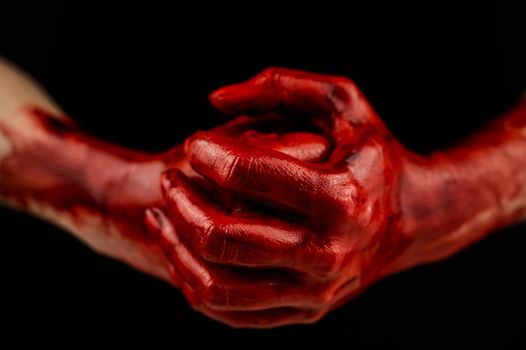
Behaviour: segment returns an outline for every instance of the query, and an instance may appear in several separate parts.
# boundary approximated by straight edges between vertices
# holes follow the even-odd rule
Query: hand
[[[409,154],[390,134],[353,82],[344,78],[319,75],[281,69],[268,69],[247,82],[220,89],[211,95],[211,101],[219,110],[232,114],[264,115],[276,113],[310,118],[333,142],[331,155],[321,162],[306,162],[272,150],[250,145],[241,146],[232,139],[218,132],[199,132],[186,141],[186,154],[193,169],[212,184],[234,195],[260,205],[251,211],[226,211],[189,177],[175,168],[164,172],[162,183],[167,213],[155,208],[150,213],[150,227],[163,238],[163,245],[172,263],[174,274],[179,277],[184,293],[192,305],[206,314],[234,326],[267,327],[292,323],[304,323],[316,321],[330,310],[361,291],[386,272],[389,264],[403,247],[405,238],[399,227],[398,184],[400,173]]]
[[[160,180],[161,174],[166,168],[177,169],[189,176],[198,177],[189,165],[180,146],[159,154],[149,154],[130,150],[102,142],[84,134],[66,117],[58,118],[38,108],[26,108],[11,117],[17,123],[0,123],[0,142],[4,136],[9,152],[0,159],[0,200],[11,205],[34,213],[64,227],[80,238],[98,252],[119,259],[143,271],[172,282],[166,259],[155,238],[148,233],[144,223],[145,208],[162,205]],[[327,152],[327,139],[307,133],[296,133],[281,135],[277,133],[259,132],[253,129],[264,129],[283,130],[290,123],[277,117],[258,121],[248,118],[239,117],[215,129],[215,132],[235,137],[245,144],[257,145],[264,149],[273,149],[307,161],[324,157]],[[217,189],[213,192],[231,205],[241,206],[241,202]]]
[[[225,88],[211,95],[212,103],[227,113],[263,114],[264,118],[241,117],[213,131],[195,134],[186,144],[186,154],[180,146],[162,154],[147,154],[108,144],[81,133],[67,117],[59,117],[60,109],[28,78],[7,67],[6,79],[0,79],[0,98],[7,97],[0,119],[0,201],[30,212],[66,228],[96,250],[180,286],[192,304],[210,316],[235,326],[269,327],[284,324],[315,321],[335,307],[353,297],[382,276],[451,255],[493,231],[526,218],[526,159],[524,151],[526,139],[526,100],[521,100],[515,107],[487,127],[455,147],[423,157],[408,152],[390,134],[353,83],[347,79],[283,70],[268,70],[248,82]],[[43,107],[54,116],[38,108],[27,108],[28,103]],[[325,136],[310,133],[313,125]],[[301,132],[292,132],[300,124]]]

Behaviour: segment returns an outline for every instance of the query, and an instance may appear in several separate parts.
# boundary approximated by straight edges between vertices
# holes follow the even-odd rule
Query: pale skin
[[[136,249],[136,242],[121,234],[107,225],[101,218],[91,213],[86,213],[81,222],[67,213],[61,212],[46,204],[35,201],[31,201],[25,210],[36,216],[40,217],[61,227],[74,235],[99,253],[124,261],[138,269],[156,276],[169,282],[170,277],[164,266],[164,254],[154,244],[144,249]],[[37,82],[19,68],[6,60],[0,57],[0,121],[18,130],[23,130],[26,135],[38,134],[31,120],[27,118],[26,106],[37,106],[47,111],[53,116],[59,118],[66,118],[64,112]],[[11,146],[10,141],[0,132],[0,162],[10,152]],[[12,207],[19,208],[18,203],[5,198],[0,198],[0,201]],[[152,172],[159,176],[161,165],[152,164]],[[145,181],[143,187],[150,187]],[[108,233],[108,229],[113,232]]]
[[[21,109],[25,106],[32,104],[41,106],[56,115],[64,114],[58,105],[45,91],[38,83],[21,70],[6,60],[0,57],[0,121],[16,124],[21,128],[25,127],[23,119],[20,117]],[[0,157],[4,156],[9,150],[9,143],[4,136],[0,136]]]

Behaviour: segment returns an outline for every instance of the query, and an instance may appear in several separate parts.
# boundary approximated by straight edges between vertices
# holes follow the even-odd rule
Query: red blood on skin
[[[237,327],[272,327],[286,324],[314,322],[331,310],[359,294],[376,281],[387,275],[421,264],[442,259],[477,241],[497,229],[524,219],[526,214],[526,104],[524,100],[487,127],[457,146],[425,156],[414,154],[396,140],[352,81],[345,78],[281,69],[268,69],[249,81],[221,89],[211,95],[211,102],[222,111],[236,115],[266,115],[257,119],[240,117],[212,131],[195,133],[184,145],[160,154],[147,154],[104,143],[82,134],[71,122],[58,120],[37,109],[28,110],[25,115],[28,127],[23,129],[0,123],[0,130],[10,144],[10,153],[0,160],[0,194],[3,199],[38,214],[30,203],[45,204],[76,222],[73,230],[82,237],[91,221],[86,219],[90,215],[100,218],[104,224],[101,229],[110,240],[116,233],[127,239],[126,244],[115,244],[109,254],[126,261],[136,267],[163,278],[170,270],[172,283],[180,288],[194,307],[213,318]],[[306,120],[319,127],[324,136],[302,131],[287,130],[278,134],[253,132],[257,124],[274,118],[275,113]],[[139,258],[140,254],[154,256],[146,263]],[[54,216],[47,216],[50,220],[60,223]],[[288,122],[278,120],[278,126]]]
[[[98,140],[81,132],[68,117],[57,118],[35,106],[28,106],[16,117],[23,120],[18,124],[0,123],[0,134],[9,144],[9,153],[0,160],[0,200],[43,217],[62,226],[67,222],[67,228],[102,252],[123,260],[137,268],[166,279],[165,269],[150,265],[155,264],[168,264],[158,246],[157,240],[151,236],[144,223],[145,209],[163,205],[160,181],[162,172],[168,167],[180,169],[221,200],[223,205],[231,210],[241,211],[247,203],[224,192],[201,179],[190,167],[184,156],[181,145],[168,151],[155,154],[131,150]],[[317,161],[327,154],[328,142],[326,138],[311,133],[279,134],[268,135],[248,129],[253,123],[249,118],[237,118],[221,127],[233,137],[237,137],[240,144],[249,143],[253,146],[259,143],[262,148],[278,150],[308,161]],[[117,246],[101,249],[100,240],[106,240]],[[97,237],[93,238],[93,231],[97,231]],[[147,257],[144,263],[143,256]]]
[[[284,324],[314,322],[342,303],[353,298],[382,277],[415,265],[443,259],[499,228],[526,218],[526,102],[522,101],[511,111],[460,145],[425,156],[414,154],[396,140],[352,81],[346,78],[276,68],[264,71],[248,81],[220,89],[211,95],[211,101],[218,109],[231,114],[255,114],[283,113],[295,118],[310,118],[331,138],[332,148],[329,158],[322,162],[310,163],[248,145],[239,146],[229,137],[219,132],[199,132],[186,141],[185,152],[193,169],[204,178],[226,191],[290,215],[279,216],[262,211],[248,216],[217,210],[216,204],[201,193],[184,174],[176,170],[167,170],[162,181],[167,209],[156,213],[163,225],[157,225],[164,247],[176,270],[187,282],[184,292],[193,305],[210,316],[239,327],[271,327]]]

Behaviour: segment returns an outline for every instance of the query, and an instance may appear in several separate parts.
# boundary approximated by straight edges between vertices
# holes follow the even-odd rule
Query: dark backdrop
[[[206,96],[213,88],[248,77],[265,67],[275,65],[352,76],[393,131],[410,147],[423,153],[450,144],[510,107],[526,87],[526,6],[431,7],[391,5],[358,6],[350,1],[346,10],[327,3],[290,12],[270,4],[231,9],[199,5],[200,9],[140,7],[112,7],[92,1],[86,6],[5,0],[0,7],[0,52],[30,72],[84,129],[102,138],[143,150],[162,150],[180,142],[193,131],[210,127],[227,120],[208,105]],[[327,346],[355,348],[370,345],[425,348],[433,344],[513,344],[525,347],[526,278],[524,274],[526,237],[524,225],[502,231],[442,263],[421,267],[378,283],[365,294],[313,326],[297,326],[268,331],[233,330],[193,312],[178,291],[118,263],[96,255],[61,230],[11,210],[0,209],[2,241],[0,317],[6,322],[0,329],[5,334],[23,334],[18,339],[39,338],[42,330],[51,339],[73,334],[79,342],[113,335],[120,341],[145,337],[154,341],[166,341],[176,348],[178,339],[189,338],[195,330],[211,341],[236,343],[248,347],[254,340],[276,345],[283,341],[326,341]]]

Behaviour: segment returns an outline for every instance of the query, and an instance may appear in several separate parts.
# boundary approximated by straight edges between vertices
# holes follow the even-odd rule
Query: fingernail
[[[153,235],[158,236],[164,225],[163,219],[159,209],[157,208],[146,208],[145,213],[146,221],[149,227],[150,227],[155,230],[152,233],[150,229],[150,231]]]

